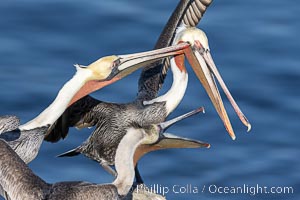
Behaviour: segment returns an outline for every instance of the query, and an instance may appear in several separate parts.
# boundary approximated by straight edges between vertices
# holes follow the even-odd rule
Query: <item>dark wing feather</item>
[[[212,0],[181,0],[172,14],[162,32],[155,46],[155,49],[166,47],[171,45],[175,35],[176,29],[181,23],[183,23],[188,26],[194,27],[198,24],[206,10],[209,5],[211,4]],[[158,92],[162,86],[168,70],[170,65],[169,57],[160,61],[156,62],[148,65],[144,68],[140,77],[139,82],[138,100],[150,100],[156,97]]]
[[[74,127],[81,128],[94,126],[96,124],[95,117],[93,117],[93,108],[100,103],[102,102],[90,96],[86,96],[78,101],[68,108],[56,122],[52,126],[48,131],[45,137],[45,140],[51,142],[56,142],[66,137],[69,131],[69,127]]]

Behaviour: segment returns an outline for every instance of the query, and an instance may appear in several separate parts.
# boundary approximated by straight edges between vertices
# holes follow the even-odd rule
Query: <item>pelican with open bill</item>
[[[167,128],[181,120],[204,111],[202,107],[197,109],[169,121],[157,124],[153,124],[143,127],[138,126],[127,128],[126,133],[127,132],[118,145],[115,160],[117,173],[117,177],[112,183],[100,184],[91,183],[80,181],[72,181],[60,182],[51,184],[46,182],[35,174],[33,172],[5,140],[0,139],[0,184],[7,193],[9,199],[16,200],[43,200],[97,200],[115,200],[124,199],[130,190],[133,184],[135,172],[134,169],[135,163],[133,162],[136,150],[140,145],[149,145],[155,143],[159,143],[163,141],[167,142],[171,140],[176,140],[181,141],[191,147],[196,148],[200,148],[204,147],[209,148],[210,144],[200,141],[163,133]],[[136,200],[141,198],[132,198]],[[145,199],[144,195],[141,199]]]
[[[233,140],[236,138],[225,108],[216,83],[215,76],[218,81],[221,87],[232,105],[234,109],[241,121],[247,128],[248,133],[251,129],[251,125],[248,120],[242,112],[230,93],[219,72],[214,62],[210,53],[210,49],[208,44],[208,40],[206,35],[203,31],[199,29],[194,27],[188,28],[184,26],[180,26],[178,30],[177,37],[179,37],[184,41],[193,41],[191,48],[187,48],[184,50],[186,56],[196,75],[205,89],[213,104],[217,112],[224,124],[227,131]]]
[[[135,167],[137,163],[140,158],[146,154],[152,151],[165,149],[178,148],[210,148],[210,144],[203,142],[187,138],[182,137],[168,133],[165,132],[167,129],[179,121],[190,117],[199,113],[205,113],[204,107],[200,107],[200,108],[193,110],[189,112],[167,121],[160,123],[156,125],[156,129],[159,129],[159,134],[155,137],[159,137],[158,138],[155,142],[156,143],[149,144],[145,144],[138,146],[136,152],[135,150],[134,159],[134,165]]]

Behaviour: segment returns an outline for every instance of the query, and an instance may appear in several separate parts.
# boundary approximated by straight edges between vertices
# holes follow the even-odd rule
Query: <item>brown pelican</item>
[[[188,47],[188,44],[184,44],[168,48],[147,52],[118,56],[110,56],[104,57],[98,60],[86,67],[76,65],[76,74],[62,87],[53,103],[48,107],[34,119],[22,125],[19,124],[19,119],[14,116],[8,116],[0,117],[0,138],[5,140],[20,157],[25,163],[31,162],[37,155],[45,135],[49,127],[56,121],[69,105],[92,91],[118,80],[141,66],[140,63],[149,62],[153,60],[159,59],[165,56],[174,55],[182,53],[182,49]]]
[[[134,181],[134,165],[133,158],[136,148],[142,144],[160,143],[163,140],[169,139],[179,141],[181,140],[185,143],[189,143],[193,144],[194,148],[205,147],[209,147],[209,144],[198,141],[185,138],[181,138],[173,135],[165,135],[164,130],[176,122],[182,119],[191,116],[203,110],[199,109],[178,117],[172,120],[156,125],[150,125],[145,127],[135,126],[127,128],[125,136],[121,140],[117,148],[115,159],[115,165],[118,175],[112,183],[106,184],[96,184],[78,181],[74,182],[60,182],[52,184],[47,183],[32,172],[26,164],[4,140],[0,139],[0,183],[9,196],[14,200],[36,199],[37,200],[57,200],[66,199],[75,200],[79,199],[94,200],[120,199],[127,195]]]
[[[205,73],[202,72],[202,64],[204,68],[207,68],[200,57],[201,61],[197,62],[196,59],[190,51],[190,53],[186,52],[185,54],[192,66],[194,71],[204,87],[223,122],[232,139],[236,138],[232,128],[222,101],[215,83],[214,77],[210,77],[209,73],[210,73],[216,76],[224,91],[237,113],[243,123],[248,127],[248,131],[250,132],[251,126],[246,117],[242,113],[233,99],[230,94],[216,67],[210,54],[208,43],[204,42],[203,46],[207,49],[200,48],[206,52],[200,54],[205,56],[205,62],[214,69],[207,69]],[[195,27],[201,19],[207,8],[212,2],[212,0],[181,0],[163,30],[154,48],[160,48],[169,46],[174,42],[176,29],[181,26],[183,31],[187,27]],[[137,100],[144,101],[150,100],[157,97],[158,92],[162,86],[168,70],[170,67],[170,58],[166,58],[153,63],[152,63],[143,68],[143,70],[139,80],[139,90]],[[208,39],[203,31],[205,39],[206,40]],[[200,67],[198,62],[202,63]],[[178,33],[179,35],[183,33]]]
[[[172,57],[171,61],[167,59],[163,62],[156,62],[145,67],[139,81],[139,91],[137,99],[133,102],[124,104],[119,104],[103,102],[88,96],[79,101],[67,110],[58,121],[54,128],[45,139],[48,141],[55,142],[62,138],[65,138],[70,127],[74,126],[80,128],[96,126],[96,128],[89,138],[78,147],[59,156],[74,156],[80,153],[100,163],[109,172],[116,175],[109,165],[113,165],[117,146],[120,141],[125,134],[124,130],[133,124],[137,123],[143,126],[164,121],[169,114],[175,109],[184,95],[187,84],[188,77],[183,62],[183,55]],[[175,41],[176,28],[181,24],[185,24],[191,26],[195,26],[201,18],[209,5],[212,1],[200,0],[190,1],[182,0],[179,4],[168,22],[155,47],[158,48],[167,46],[185,41],[191,42],[194,47],[193,53],[187,51],[187,56],[194,70],[207,91],[217,111],[224,123],[226,128],[234,140],[235,136],[212,75],[210,74],[215,74],[225,92],[229,97],[240,117],[249,128],[249,125],[232,98],[215,68],[211,69],[214,65],[209,53],[209,49],[206,36],[201,34],[194,37],[185,38],[187,34],[192,34],[191,31],[185,31],[185,27],[181,27],[177,32],[178,37]],[[185,144],[176,143],[176,145],[165,142],[164,146],[158,146],[148,145],[138,148],[137,159],[142,155],[150,151],[167,148],[185,148]],[[157,97],[157,94],[164,80],[170,62],[173,75],[173,83],[170,90],[164,95]],[[139,175],[138,171],[136,171],[138,182],[142,182]],[[205,71],[202,74],[202,64]],[[196,42],[197,36],[200,41]],[[201,56],[204,56],[205,62]]]

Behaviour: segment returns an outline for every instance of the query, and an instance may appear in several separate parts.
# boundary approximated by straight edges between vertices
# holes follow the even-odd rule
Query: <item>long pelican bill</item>
[[[106,81],[108,81],[114,78],[118,78],[119,79],[124,77],[135,71],[140,68],[146,64],[151,63],[155,61],[169,56],[173,56],[177,55],[184,54],[184,49],[188,48],[191,45],[187,43],[182,43],[180,44],[179,44],[163,48],[145,52],[131,54],[125,55],[119,55],[117,60],[114,61],[112,72],[110,74],[106,79]]]
[[[184,114],[170,120],[163,122],[158,125],[160,128],[161,133],[165,132],[167,129],[176,123],[182,120],[197,114],[201,112],[204,113],[205,113],[205,111],[204,107],[200,107],[196,109]]]
[[[204,49],[199,41],[195,41],[195,43],[193,47],[185,49],[185,54],[196,75],[205,89],[213,104],[218,114],[223,122],[226,129],[229,134],[234,141],[236,138],[225,108],[215,80],[215,76],[218,81],[220,85],[233,107],[238,116],[244,125],[248,127],[247,131],[249,132],[251,129],[251,125],[236,103],[224,82],[211,56],[209,49]]]
[[[160,149],[179,148],[201,148],[205,147],[206,148],[210,148],[210,144],[208,143],[197,140],[182,137],[168,133],[163,133],[162,136],[156,144],[153,145]]]
[[[169,133],[165,133],[165,132],[169,127],[178,122],[182,120],[197,114],[201,112],[205,114],[204,106],[199,108],[191,111],[187,113],[170,120],[160,123],[159,126],[161,130],[160,136],[158,142],[153,146],[156,146],[161,149],[174,148],[197,148],[204,147],[209,148],[210,144],[200,141],[187,138],[180,137]]]
[[[175,45],[168,47],[160,49],[139,53],[130,54],[126,55],[112,56],[108,56],[101,58],[87,66],[75,65],[78,70],[87,69],[92,71],[93,75],[86,82],[69,103],[69,106],[78,100],[87,95],[91,93],[115,82],[119,80],[140,68],[146,64],[159,60],[166,57],[171,56],[179,55],[184,53],[184,49],[189,47],[191,45],[187,43],[180,43],[182,44]]]
[[[158,136],[155,142],[151,144],[148,144],[140,145],[137,149],[134,155],[134,166],[142,156],[152,151],[174,148],[210,148],[210,144],[208,143],[197,140],[182,137],[168,133],[164,132],[171,126],[177,122],[199,113],[205,113],[204,109],[205,108],[201,107],[199,108],[191,111],[187,113],[170,120],[161,123],[157,125],[159,130]]]
[[[136,164],[140,159],[143,156],[148,153],[152,151],[167,149],[189,148],[210,148],[211,144],[201,141],[182,137],[168,133],[162,133],[159,138],[157,142],[155,144],[151,144],[143,145],[139,146],[135,152],[134,157],[134,164],[136,167]]]

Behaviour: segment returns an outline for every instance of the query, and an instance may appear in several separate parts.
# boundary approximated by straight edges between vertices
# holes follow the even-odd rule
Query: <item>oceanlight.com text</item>
[[[253,196],[259,194],[294,194],[294,188],[290,186],[264,186],[259,184],[253,185],[244,184],[239,186],[223,186],[215,184],[205,185],[181,184],[168,185],[154,184],[146,187],[140,186],[142,187],[137,187],[136,192],[138,193],[143,192],[156,193],[160,194],[164,196],[171,193],[176,194],[217,194],[225,195],[236,194],[244,194]]]
[[[206,186],[203,186],[203,192],[208,192],[212,194],[248,194],[253,196],[257,194],[293,194],[294,192],[294,188],[290,186],[262,186],[258,184],[254,185],[250,185],[244,184],[241,186],[219,186],[214,184],[210,184],[206,190]]]

